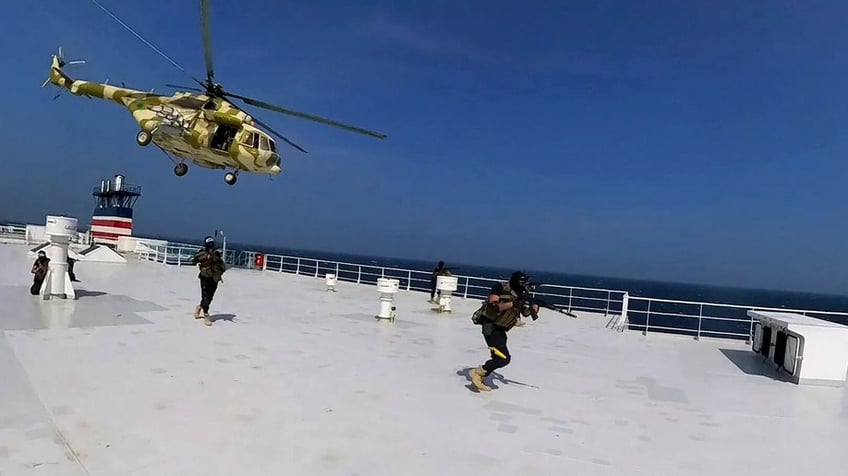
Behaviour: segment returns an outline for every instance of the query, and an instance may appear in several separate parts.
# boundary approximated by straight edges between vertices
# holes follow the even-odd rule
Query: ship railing
[[[27,237],[27,229],[26,225],[10,224],[0,225],[0,239],[8,240],[21,241],[26,241]]]
[[[746,314],[748,310],[768,311],[794,313],[848,325],[848,312],[842,312],[776,307],[771,307],[651,298],[630,296],[627,313],[628,329],[641,330],[646,336],[648,332],[658,332],[687,335],[697,339],[704,337],[743,339],[749,344],[753,335],[755,320]]]
[[[687,335],[696,339],[707,338],[743,339],[750,343],[753,334],[754,320],[746,314],[750,309],[797,313],[830,321],[848,324],[848,313],[805,309],[795,309],[666,299],[632,296],[622,290],[543,284],[536,287],[535,295],[556,306],[572,311],[592,312],[619,319],[623,324],[617,328],[640,331],[645,335],[651,332]],[[338,281],[376,285],[378,278],[396,278],[402,290],[430,293],[432,272],[427,271],[289,255],[266,254],[250,251],[227,249],[224,258],[230,267],[287,273],[323,279],[326,274],[334,274]],[[177,266],[191,265],[191,260],[200,246],[170,243],[166,245],[149,245],[148,249],[139,253],[137,258]],[[452,295],[462,298],[485,299],[494,284],[502,280],[488,277],[455,275],[458,279],[458,289]]]
[[[375,285],[380,278],[398,279],[400,289],[430,293],[432,272],[419,270],[297,256],[271,254],[229,249],[224,252],[224,261],[231,267],[287,273],[323,279],[326,274],[334,274],[338,281]],[[624,291],[555,285],[537,286],[535,295],[551,303],[573,311],[582,311],[608,314],[620,312]],[[136,253],[137,259],[178,266],[191,265],[192,256],[201,248],[195,245],[171,243],[164,245],[150,243]],[[503,279],[475,276],[455,275],[458,279],[458,289],[452,295],[463,298],[482,299],[488,296],[492,287]]]
[[[33,236],[29,233],[26,225],[16,224],[0,224],[0,240],[13,241],[19,241],[27,244],[42,243],[48,240],[47,235]],[[82,245],[87,245],[91,244],[91,236],[89,231],[84,232],[80,231],[76,235],[70,242]]]

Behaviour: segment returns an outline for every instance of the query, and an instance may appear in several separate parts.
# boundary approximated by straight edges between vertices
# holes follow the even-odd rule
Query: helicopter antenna
[[[96,0],[90,0],[96,5],[114,19],[126,29],[148,46],[171,63],[174,66],[184,73],[188,74],[184,68],[144,38],[109,10]],[[201,84],[196,78],[192,77],[193,80]]]
[[[151,48],[166,59],[183,72],[186,72],[185,69],[157,48],[135,31],[105,7],[96,0],[90,0],[95,4],[119,23],[123,26],[134,35]]]

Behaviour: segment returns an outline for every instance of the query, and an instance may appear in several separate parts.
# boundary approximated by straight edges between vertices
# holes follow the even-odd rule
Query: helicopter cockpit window
[[[276,152],[275,140],[269,138],[270,148],[272,152]]]
[[[270,150],[270,149],[267,136],[260,136],[260,150],[266,151]]]
[[[245,132],[242,141],[243,144],[253,148],[257,148],[258,144],[258,138],[256,133],[252,132]]]

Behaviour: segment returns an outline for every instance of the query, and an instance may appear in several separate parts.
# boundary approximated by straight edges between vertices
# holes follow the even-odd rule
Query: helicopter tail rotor
[[[66,60],[63,53],[63,48],[59,46],[57,54],[52,55],[52,60],[50,73],[47,79],[42,83],[41,87],[44,88],[48,83],[52,83],[58,86],[66,87],[73,81],[63,70],[64,66],[80,64],[84,64],[87,62],[83,59],[75,60]]]

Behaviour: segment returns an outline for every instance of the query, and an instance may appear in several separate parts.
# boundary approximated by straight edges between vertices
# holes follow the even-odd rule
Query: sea
[[[631,328],[665,332],[713,337],[747,338],[754,327],[745,311],[751,307],[797,309],[815,311],[848,313],[848,295],[842,295],[719,286],[584,275],[523,269],[534,283],[543,284],[536,289],[545,290],[544,284],[621,291],[626,291],[631,299],[628,314]],[[436,266],[436,262],[400,258],[350,254],[227,242],[228,255],[236,255],[240,251],[251,251],[265,254],[309,258],[324,262],[340,262],[361,264],[367,276],[358,275],[356,268],[340,268],[337,273],[340,280],[369,282],[375,283],[383,268],[394,268],[421,271],[411,284],[410,289],[427,292],[431,289],[428,274]],[[621,293],[573,291],[571,298],[551,296],[544,298],[552,304],[578,310],[608,311],[612,314],[621,310]],[[445,262],[455,275],[495,279],[507,279],[514,270],[484,265]],[[335,270],[321,268],[322,264],[302,264],[298,267],[294,261],[272,263],[269,255],[268,266],[282,271],[309,274]],[[666,300],[737,305],[741,308],[694,304],[682,304],[651,301],[648,309],[648,301],[631,298],[648,298]],[[488,280],[470,280],[468,285],[474,287],[475,296],[481,295],[492,284]],[[811,313],[812,316],[848,325],[848,315],[838,316]],[[201,246],[197,242],[169,237],[144,235],[152,238]],[[407,285],[408,272],[384,274],[399,279],[403,288]],[[461,296],[465,291],[461,285],[456,294]],[[606,302],[607,295],[617,302],[610,304]]]

